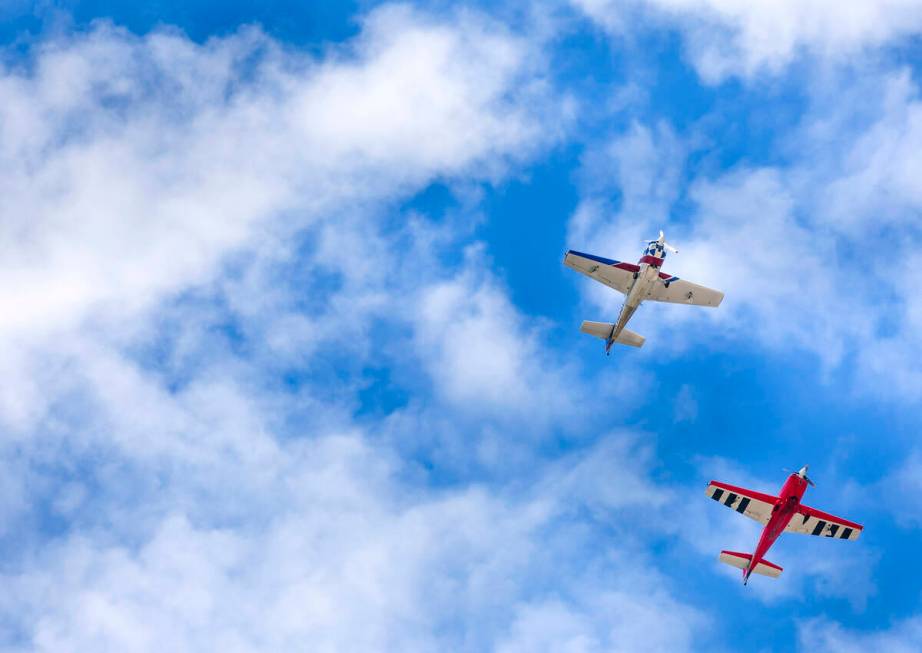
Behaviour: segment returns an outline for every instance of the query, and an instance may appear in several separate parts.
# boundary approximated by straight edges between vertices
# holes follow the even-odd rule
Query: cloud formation
[[[545,143],[538,126],[542,89],[533,72],[527,43],[478,15],[460,14],[452,28],[399,6],[381,9],[367,17],[362,35],[321,61],[287,50],[254,29],[198,46],[176,33],[156,32],[142,38],[105,24],[86,34],[42,45],[29,69],[7,68],[0,87],[3,109],[0,160],[4,161],[4,300],[19,307],[3,313],[3,332],[77,320],[89,306],[144,303],[207,278],[221,258],[287,217],[290,227],[303,227],[338,208],[405,194],[434,178],[471,173],[482,180],[501,172],[509,158],[519,158]]]
[[[839,624],[826,619],[807,620],[800,625],[798,638],[801,648],[823,652],[832,651],[847,653],[870,650],[884,650],[896,653],[908,653],[919,649],[922,644],[922,624],[917,616],[894,624],[890,629],[866,632],[846,628]]]
[[[789,65],[806,57],[839,62],[857,58],[879,48],[897,44],[922,31],[922,4],[917,0],[854,0],[844,4],[828,0],[759,0],[743,3],[726,0],[637,0],[625,3],[608,0],[572,0],[576,6],[605,28],[619,37],[646,24],[673,26],[683,33],[691,60],[700,75],[708,82],[718,82],[733,74],[749,78],[762,74],[778,74]]]
[[[501,446],[517,430],[537,439],[560,429],[581,386],[565,367],[544,368],[536,356],[542,337],[474,256],[458,268],[432,265],[440,248],[461,249],[467,231],[418,217],[392,225],[394,206],[434,181],[490,182],[557,139],[543,126],[568,110],[542,77],[533,44],[478,14],[459,12],[444,20],[397,5],[372,12],[358,38],[315,59],[287,49],[254,29],[198,45],[169,30],[138,37],[108,25],[39,46],[23,66],[6,68],[0,81],[4,189],[0,333],[10,346],[0,362],[6,380],[0,396],[4,585],[0,608],[0,644],[13,650],[284,650],[310,643],[317,650],[521,650],[540,640],[551,650],[679,650],[690,649],[708,619],[678,599],[632,536],[622,548],[598,549],[596,531],[620,515],[663,503],[664,492],[645,475],[651,453],[628,434],[614,434],[556,464],[533,453],[512,461]],[[468,452],[453,467],[521,464],[532,483],[440,479],[407,452],[438,422],[447,435],[431,441],[465,453],[473,438],[463,424],[473,415],[495,432],[496,453]],[[390,364],[407,401],[385,405],[386,419],[370,423],[355,412],[380,357]]]

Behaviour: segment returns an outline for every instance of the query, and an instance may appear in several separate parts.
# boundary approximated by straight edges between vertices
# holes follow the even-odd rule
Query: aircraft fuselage
[[[797,512],[800,501],[807,488],[807,481],[800,475],[796,473],[790,475],[782,487],[768,523],[764,528],[748,568],[743,571],[744,581],[747,581],[753,570],[763,559],[769,549],[785,529],[792,518]]]
[[[660,269],[664,258],[651,255],[646,252],[638,263],[639,270],[622,306],[619,316],[613,327],[606,344],[606,351],[609,351],[611,347],[644,299],[650,295],[655,284],[663,282],[660,277]]]

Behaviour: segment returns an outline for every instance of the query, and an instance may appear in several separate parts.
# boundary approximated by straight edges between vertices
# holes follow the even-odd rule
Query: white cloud
[[[878,487],[878,491],[884,491],[905,498],[896,505],[876,506],[883,507],[892,512],[892,516],[902,525],[910,527],[917,527],[922,526],[922,453],[918,450],[912,450],[906,454],[898,467],[882,479]]]
[[[207,279],[223,256],[249,242],[263,230],[284,228],[279,216],[288,215],[288,228],[305,226],[339,206],[405,193],[435,177],[471,173],[482,179],[501,172],[506,160],[527,154],[549,140],[536,121],[544,107],[552,107],[537,76],[528,43],[477,15],[459,14],[451,27],[398,6],[381,9],[366,19],[362,36],[321,62],[285,50],[254,29],[200,46],[167,31],[140,38],[103,25],[88,34],[41,48],[32,73],[8,68],[0,81],[3,132],[0,136],[0,160],[5,161],[2,251],[2,305],[17,308],[3,311],[2,331],[45,329],[81,319],[91,307],[144,306],[164,294]]]
[[[2,308],[0,334],[22,345],[0,359],[7,381],[0,399],[6,438],[0,445],[6,536],[0,635],[1,645],[20,650],[292,650],[309,643],[316,650],[480,650],[535,641],[533,611],[560,605],[564,637],[610,650],[691,649],[708,621],[676,598],[636,540],[599,549],[596,521],[662,504],[664,495],[647,477],[652,453],[624,434],[549,466],[538,451],[512,462],[498,444],[495,463],[520,462],[534,483],[432,479],[416,460],[396,457],[436,419],[456,423],[452,451],[470,448],[464,420],[476,413],[501,443],[516,425],[544,434],[559,427],[580,387],[572,375],[540,358],[542,332],[517,311],[495,279],[472,262],[458,270],[440,269],[426,244],[458,246],[452,224],[440,229],[421,219],[382,235],[381,214],[433,179],[491,180],[557,137],[536,129],[561,108],[541,78],[535,46],[480,16],[462,12],[442,20],[394,7],[373,12],[355,41],[314,60],[282,48],[255,30],[200,45],[163,31],[141,39],[107,26],[38,51],[33,73],[7,69],[0,82],[2,124],[17,126],[0,134],[0,156],[11,171],[2,184],[10,199],[0,214]],[[388,421],[371,425],[352,414],[368,368],[382,359],[399,375],[412,366],[417,376],[393,382],[413,395],[406,409],[387,407]],[[483,460],[475,450],[450,470]],[[667,621],[671,630],[651,636],[650,627]]]
[[[590,613],[577,612],[559,601],[549,600],[524,606],[518,611],[509,636],[499,643],[496,650],[502,653],[557,652],[575,653],[648,651],[657,652],[696,650],[694,631],[689,629],[690,622],[703,627],[705,621],[702,615],[677,602],[665,592],[650,585],[650,579],[636,577],[631,564],[626,568],[623,581],[631,580],[638,584],[624,583],[625,590],[617,591],[601,588]]]
[[[560,416],[573,410],[570,388],[565,382],[569,371],[556,356],[543,350],[540,344],[540,325],[525,323],[505,294],[483,272],[487,263],[473,253],[474,258],[467,264],[465,274],[425,288],[419,299],[418,322],[415,326],[418,355],[437,389],[448,402],[484,412],[507,413],[544,420],[551,415]]]
[[[0,332],[26,349],[42,338],[57,339],[89,318],[133,328],[130,318],[175,293],[210,281],[230,254],[248,248],[276,248],[296,230],[350,213],[366,213],[370,202],[405,196],[436,178],[490,179],[556,138],[538,126],[546,113],[561,109],[542,83],[532,44],[479,15],[460,12],[449,24],[398,5],[377,10],[365,19],[361,36],[318,60],[284,49],[255,29],[199,45],[166,30],[139,38],[113,26],[97,25],[90,33],[36,46],[33,67],[8,67],[0,77],[0,159],[5,165],[0,188],[6,197],[0,216]],[[23,377],[3,389],[4,420],[20,425],[41,409],[42,393],[35,391],[33,375],[15,372],[30,364],[14,351],[1,362],[10,377]],[[358,241],[352,250],[329,252],[337,268],[367,267],[369,248]],[[304,324],[296,322],[273,336],[277,343]]]
[[[826,182],[815,197],[815,210],[822,221],[851,236],[872,233],[884,225],[891,225],[902,230],[913,225],[922,202],[922,193],[914,182],[922,169],[922,103],[917,83],[908,69],[896,68],[851,79],[846,88],[833,88],[823,91],[811,117],[806,121],[805,130],[813,142],[823,147],[812,151],[823,158],[822,172],[817,175]],[[841,104],[861,101],[865,103],[852,110],[844,109]],[[878,222],[869,222],[872,215]]]
[[[684,33],[691,58],[700,75],[708,81],[717,82],[730,75],[751,77],[761,73],[778,73],[805,54],[821,59],[844,62],[867,55],[868,51],[894,44],[919,33],[922,28],[922,4],[917,0],[853,0],[844,3],[833,0],[758,0],[742,3],[731,0],[637,0],[625,3],[608,0],[573,0],[574,4],[605,28],[619,36],[632,31],[644,23],[674,26]]]
[[[211,494],[197,498],[182,486],[202,481],[167,477],[165,501],[154,492],[140,496],[156,506],[133,517],[144,522],[129,539],[119,539],[108,524],[124,527],[115,495],[93,506],[102,516],[99,529],[85,529],[33,552],[19,572],[6,574],[2,612],[27,638],[30,650],[119,648],[123,650],[204,650],[216,645],[232,650],[280,650],[310,641],[317,650],[431,650],[435,647],[479,651],[497,644],[512,651],[547,635],[551,624],[531,621],[529,615],[553,605],[567,615],[566,638],[599,642],[594,650],[634,650],[641,645],[657,650],[690,650],[706,620],[695,610],[669,597],[668,582],[639,549],[610,558],[618,547],[594,547],[596,536],[575,518],[585,498],[554,479],[561,473],[572,478],[571,463],[583,468],[580,478],[598,486],[625,477],[643,491],[608,505],[605,519],[617,521],[623,510],[649,510],[648,496],[656,494],[630,441],[623,438],[609,442],[621,454],[614,458],[606,449],[591,450],[549,470],[537,491],[496,495],[476,486],[423,495],[399,482],[399,464],[379,447],[373,448],[358,434],[325,436],[285,445],[283,456],[264,463],[261,475],[224,460],[218,464],[228,476],[208,478]],[[227,520],[222,504],[245,502],[240,519]],[[653,623],[668,623],[670,628],[651,634]],[[556,598],[545,598],[543,587],[553,586]]]
[[[798,626],[798,644],[801,649],[818,652],[853,653],[871,650],[892,653],[908,653],[919,650],[922,645],[922,618],[913,617],[896,623],[890,629],[873,631],[862,631],[846,628],[832,620],[823,618],[804,621]]]
[[[777,348],[797,347],[813,351],[828,364],[840,361],[847,341],[864,340],[871,333],[870,314],[855,315],[846,323],[842,317],[853,312],[853,297],[841,293],[839,280],[835,274],[836,258],[833,240],[816,237],[811,228],[800,221],[794,193],[778,170],[770,169],[739,171],[725,175],[715,183],[700,181],[692,191],[700,218],[695,222],[693,239],[684,240],[682,255],[691,261],[687,278],[714,285],[726,293],[727,299],[718,310],[720,319],[738,324],[737,337],[755,336]],[[852,284],[855,294],[863,290],[859,281]],[[810,320],[809,329],[805,323],[804,316]]]

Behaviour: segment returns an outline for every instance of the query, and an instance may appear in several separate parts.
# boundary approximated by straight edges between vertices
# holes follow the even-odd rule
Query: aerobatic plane
[[[747,584],[751,573],[777,578],[782,572],[782,568],[763,557],[782,532],[790,532],[846,540],[857,540],[864,527],[858,524],[815,509],[801,503],[801,499],[808,485],[815,485],[807,476],[808,466],[804,465],[801,471],[790,474],[777,497],[715,481],[710,482],[706,490],[707,496],[739,513],[766,525],[753,554],[722,550],[718,560],[742,570],[743,584]]]
[[[614,323],[583,321],[580,331],[605,340],[605,350],[608,355],[614,342],[640,348],[644,343],[645,337],[624,328],[643,300],[717,307],[721,302],[725,294],[664,273],[660,269],[668,251],[678,253],[677,249],[665,242],[663,230],[657,239],[648,241],[642,256],[637,264],[622,262],[572,250],[567,252],[564,259],[565,265],[620,292],[626,296],[618,318]]]

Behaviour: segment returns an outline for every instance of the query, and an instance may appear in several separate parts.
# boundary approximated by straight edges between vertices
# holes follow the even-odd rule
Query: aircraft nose
[[[801,477],[805,477],[807,475],[808,471],[808,465],[804,465],[802,469],[800,470],[799,474]]]

